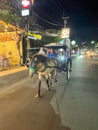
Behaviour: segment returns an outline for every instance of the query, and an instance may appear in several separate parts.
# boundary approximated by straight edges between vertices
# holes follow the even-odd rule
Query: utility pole
[[[29,19],[31,7],[32,5],[31,0],[21,0],[21,14],[24,20],[25,26],[24,27],[25,31],[22,39],[22,53],[23,63],[25,63],[27,54],[26,55],[27,51],[25,50],[30,48],[30,42],[28,38],[29,24]]]
[[[68,27],[67,26],[67,20],[70,18],[68,17],[62,17],[62,18],[64,21],[64,28]]]
[[[62,18],[64,21],[64,28],[62,30],[62,37],[64,40],[64,44],[68,46],[70,49],[70,40],[69,36],[70,30],[71,29],[67,28],[67,22],[69,18],[70,17],[65,17],[63,12],[63,17]]]

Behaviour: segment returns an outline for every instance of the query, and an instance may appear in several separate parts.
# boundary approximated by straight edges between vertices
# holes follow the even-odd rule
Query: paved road
[[[5,71],[1,71],[0,74],[0,89],[3,89],[3,87],[7,87],[11,85],[12,84],[16,83],[22,80],[28,76],[28,70],[26,66],[22,67],[20,67],[12,69],[7,70]]]
[[[42,96],[41,99],[35,97],[37,89],[36,87],[37,85],[37,79],[36,75],[33,79],[29,79],[27,76],[27,72],[25,78],[15,83],[4,89],[0,86],[1,87],[0,94],[0,130],[51,130],[98,130],[98,123],[97,125],[98,117],[98,84],[98,61],[93,61],[84,56],[80,56],[80,57],[75,58],[73,62],[73,67],[72,76],[70,82],[67,82],[63,73],[58,74],[58,82],[53,84],[52,89],[50,92],[46,90],[46,85],[44,81],[42,83],[42,87],[43,87],[41,92]],[[18,71],[18,75],[25,75],[25,71],[21,71],[23,72],[20,74]]]

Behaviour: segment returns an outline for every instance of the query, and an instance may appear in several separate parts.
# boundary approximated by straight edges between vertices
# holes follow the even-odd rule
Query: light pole
[[[64,21],[64,28],[66,28],[67,22],[67,20],[70,18],[68,17],[62,17],[62,18]]]
[[[29,24],[29,20],[31,7],[34,1],[35,0],[30,1],[32,0],[21,0],[21,14],[24,20],[24,30],[25,30],[22,40],[22,53],[23,57],[22,55],[23,59],[23,63],[25,63],[27,55],[27,49],[31,48],[30,47],[30,42],[28,38]]]
[[[71,48],[70,41],[70,37],[69,39],[70,35],[69,37],[70,33],[70,28],[67,27],[67,19],[68,21],[69,17],[62,17],[62,18],[64,21],[64,28],[62,28],[62,32],[61,37],[64,41],[64,44],[70,49]]]

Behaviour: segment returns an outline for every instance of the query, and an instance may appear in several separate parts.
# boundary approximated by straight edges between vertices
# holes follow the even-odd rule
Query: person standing
[[[4,68],[7,68],[8,66],[8,58],[4,56],[3,62],[4,66]]]
[[[2,69],[3,65],[3,56],[0,56],[0,66]]]
[[[45,52],[42,47],[41,47],[38,53],[39,54],[43,55],[44,56],[45,56]]]

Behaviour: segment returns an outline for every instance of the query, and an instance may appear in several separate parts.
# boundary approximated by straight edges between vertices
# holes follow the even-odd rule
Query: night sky
[[[38,14],[39,16],[39,20],[38,20],[40,25],[44,27],[44,29],[46,29],[50,28],[59,29],[63,28],[63,22],[64,22],[62,18],[64,14],[65,17],[69,17],[67,24],[67,28],[68,26],[71,30],[71,34],[70,35],[71,39],[74,39],[78,41],[79,42],[89,41],[94,40],[98,41],[98,11],[97,2],[93,0],[94,1],[80,0],[35,0],[33,7],[34,12]]]

